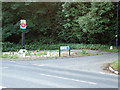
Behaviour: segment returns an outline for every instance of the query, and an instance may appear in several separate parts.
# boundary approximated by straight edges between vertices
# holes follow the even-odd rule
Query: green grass
[[[96,54],[87,53],[86,50],[82,50],[82,52],[80,52],[80,55],[85,56],[92,56]]]
[[[81,55],[86,55],[89,54],[85,51],[87,50],[82,50]]]
[[[15,54],[15,55],[10,56],[10,59],[18,59],[19,58],[18,55]]]
[[[115,70],[118,70],[116,71],[120,70],[120,59],[116,61],[113,62],[113,64],[112,62],[110,66]]]
[[[0,55],[0,58],[9,58],[9,55],[7,54],[2,55],[4,54]]]
[[[8,54],[2,54],[1,56],[0,54],[0,58],[7,58],[14,59],[18,59],[19,58],[17,54],[16,56],[16,54],[11,56]]]
[[[27,56],[36,56],[47,55],[46,50],[43,51],[45,52],[40,52],[40,50],[37,50],[33,53],[35,54],[30,54],[33,52],[29,51],[26,55]]]
[[[25,56],[31,56],[32,55],[31,52],[29,52],[25,54],[27,55]]]
[[[46,52],[40,52],[36,54],[36,56],[45,55],[47,55]]]

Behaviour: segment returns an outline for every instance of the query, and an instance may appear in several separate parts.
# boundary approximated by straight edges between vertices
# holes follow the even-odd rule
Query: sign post
[[[25,49],[25,45],[24,47],[25,43],[25,31],[24,30],[26,29],[27,25],[26,24],[26,20],[20,20],[20,29],[22,29],[22,49]]]
[[[25,46],[25,32],[26,31],[22,30],[22,49],[25,49],[24,44]]]
[[[28,53],[26,49],[25,48],[25,30],[27,26],[26,24],[26,20],[20,20],[20,28],[22,31],[22,35],[21,33],[22,39],[22,49],[19,50],[18,54],[23,57],[25,57],[26,53]]]
[[[59,49],[59,58],[61,55],[61,51],[64,50],[68,50],[69,52],[69,57],[70,55],[70,47],[68,46],[60,46]]]

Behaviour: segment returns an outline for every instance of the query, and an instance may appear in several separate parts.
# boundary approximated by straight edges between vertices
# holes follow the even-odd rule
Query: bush
[[[16,51],[20,50],[21,46],[18,44],[16,44],[8,42],[4,42],[3,44],[2,42],[3,49],[1,50],[5,52],[8,51]]]
[[[115,49],[116,47],[115,46],[113,47],[114,49],[110,50],[109,47],[110,49],[110,45],[106,45],[96,44],[85,44],[71,43],[65,43],[51,44],[42,44],[39,42],[35,43],[25,44],[25,49],[30,50],[36,50],[36,52],[39,52],[39,50],[52,50],[59,49],[60,46],[70,46],[71,49],[85,49],[98,50],[102,50],[106,51],[115,52],[119,50]],[[3,49],[4,53],[6,51],[17,51],[21,49],[21,45],[19,44],[10,43],[6,42],[7,43],[3,43]]]

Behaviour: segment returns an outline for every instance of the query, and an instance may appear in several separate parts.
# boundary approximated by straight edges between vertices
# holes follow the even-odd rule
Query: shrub
[[[106,45],[96,44],[84,44],[80,43],[82,44],[74,43],[65,43],[51,44],[42,44],[38,42],[39,43],[35,43],[25,44],[25,48],[28,50],[36,50],[36,52],[39,52],[39,50],[52,50],[59,49],[60,46],[70,46],[71,49],[85,49],[98,50],[111,51],[112,52],[116,51],[115,48],[117,47],[113,46],[114,49],[113,50],[109,50],[110,45]],[[8,43],[3,43],[3,49],[4,53],[6,51],[17,51],[21,49],[21,45],[20,44],[16,44],[10,43],[6,42]]]

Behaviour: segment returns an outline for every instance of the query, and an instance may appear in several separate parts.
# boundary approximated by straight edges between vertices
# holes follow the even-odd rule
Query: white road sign
[[[60,50],[69,50],[71,48],[68,46],[60,46]]]

